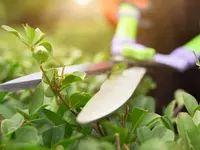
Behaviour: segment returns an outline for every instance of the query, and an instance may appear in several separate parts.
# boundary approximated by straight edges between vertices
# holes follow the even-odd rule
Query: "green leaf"
[[[42,138],[44,146],[46,146],[50,148],[54,146],[55,144],[64,139],[65,127],[65,126],[66,125],[62,124],[58,126],[56,126],[50,129],[45,131],[44,133],[43,131]]]
[[[157,126],[153,128],[152,132],[152,136],[161,140],[166,141],[164,142],[170,141],[174,141],[175,137],[175,135],[173,131],[166,128],[167,127],[161,126]]]
[[[16,111],[24,117],[25,119],[29,119],[31,117],[28,113],[28,109],[27,111],[22,109],[18,107],[16,107]]]
[[[98,140],[91,138],[87,138],[80,140],[80,141],[77,146],[77,149],[80,150],[115,150],[114,146],[113,146],[109,143],[102,141],[104,142],[99,142]]]
[[[134,134],[135,129],[139,126],[142,121],[144,117],[147,113],[147,111],[139,108],[133,108],[131,115],[132,126],[131,133]]]
[[[72,128],[70,124],[61,117],[55,113],[49,110],[45,109],[43,111],[44,114],[47,118],[49,120],[56,125],[65,124],[65,131],[68,136],[71,136],[72,132]]]
[[[42,118],[38,118],[40,119],[35,119],[30,121],[31,126],[33,126],[37,129],[39,134],[41,134],[45,131],[53,127],[54,126],[53,123],[52,123],[46,119]]]
[[[102,125],[106,127],[105,128],[110,130],[114,136],[117,132],[118,133],[120,137],[120,141],[121,145],[125,144],[128,134],[128,129],[124,128],[121,128],[109,122],[103,122]]]
[[[54,97],[55,95],[53,91],[52,90],[51,86],[48,86],[45,90],[44,92],[46,97]]]
[[[2,121],[1,124],[1,132],[4,134],[8,134],[12,133],[17,129],[13,120],[10,119],[6,119]]]
[[[150,112],[155,112],[155,104],[156,106],[155,101],[152,97],[148,96],[138,96],[138,97],[134,99],[134,101],[130,104],[133,105],[135,107],[141,108],[149,111]]]
[[[194,115],[194,111],[198,106],[198,104],[195,98],[191,95],[185,92],[181,92],[180,96],[181,96],[184,102],[184,104],[186,107],[186,108],[191,115],[193,116]]]
[[[70,100],[70,104],[72,108],[78,108],[85,105],[91,98],[92,96],[90,94],[82,92],[83,93],[73,93],[75,94],[71,95]]]
[[[190,150],[192,145],[192,147],[195,147],[193,148],[197,150],[200,149],[200,143],[199,145],[200,137],[200,132],[197,127],[194,123],[191,116],[190,116],[186,113],[179,113],[178,117],[177,118],[177,124],[178,132],[184,142],[185,149]]]
[[[178,107],[182,107],[184,105],[184,101],[182,96],[182,92],[183,93],[185,92],[182,90],[177,90],[175,93],[174,98],[175,96],[175,99],[177,102]]]
[[[35,37],[33,43],[34,46],[38,44],[39,43],[44,39],[45,35],[39,28],[36,28],[35,31]]]
[[[37,143],[38,139],[39,138],[38,133],[36,129],[36,128],[29,126],[25,126],[20,128],[15,132],[16,141],[20,143],[25,143],[23,144],[28,143]]]
[[[150,128],[155,125],[159,120],[160,122],[160,115],[153,113],[147,113],[144,117],[142,122],[140,126],[145,126],[145,125],[150,127]]]
[[[173,131],[174,131],[174,127],[173,124],[170,119],[166,116],[162,116],[161,119],[161,120],[165,126],[167,128]]]
[[[31,46],[33,41],[35,37],[35,30],[32,28],[27,24],[22,26],[24,27],[24,29],[29,40],[28,39],[29,42],[30,47]]]
[[[170,118],[173,117],[174,109],[175,109],[176,101],[174,100],[175,101],[171,101],[170,104],[166,107],[164,111],[164,115]]]
[[[42,104],[43,106],[44,98],[44,88],[43,83],[40,83],[40,84],[36,89],[31,97],[29,107],[29,113],[30,115],[35,114],[40,108]]]
[[[71,73],[73,74],[69,74],[65,75],[65,76],[62,83],[62,88],[64,88],[70,84],[77,82],[83,81],[86,75],[86,73],[82,72],[77,72],[79,71],[75,72]]]
[[[6,92],[1,92],[0,95],[0,102],[2,102],[7,94],[9,93]]]
[[[53,49],[50,43],[48,42],[43,42],[38,45],[45,47],[46,49],[49,53],[51,55],[53,51]]]
[[[75,133],[77,134],[71,136],[70,138],[64,139],[55,144],[54,147],[59,146],[57,145],[62,145],[65,149],[69,148],[69,146],[75,142],[77,140],[83,137],[83,134],[79,133]]]
[[[16,128],[18,128],[23,124],[24,120],[24,118],[21,114],[17,113],[10,118],[12,120],[13,120],[14,123]]]
[[[140,150],[172,150],[168,148],[164,141],[161,140],[157,138],[153,138],[143,143],[139,149]]]
[[[142,143],[148,140],[152,137],[152,132],[151,131],[148,127],[144,126],[137,129],[137,136],[140,142]]]
[[[29,40],[24,39],[18,31],[8,26],[4,25],[1,27],[3,28],[7,31],[19,38],[25,45],[29,46],[28,42],[27,41]]]
[[[66,111],[64,114],[63,118],[69,123],[75,125],[77,124],[76,120],[76,116],[70,111]]]
[[[196,126],[198,126],[200,123],[200,111],[198,110],[197,110],[194,115],[193,118],[193,120]]]

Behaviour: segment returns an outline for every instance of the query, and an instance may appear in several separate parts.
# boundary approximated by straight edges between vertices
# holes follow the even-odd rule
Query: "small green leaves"
[[[49,53],[51,56],[53,49],[50,43],[48,42],[43,42],[38,45],[42,46],[45,47],[45,48]]]
[[[34,50],[33,52],[33,56],[38,62],[40,64],[47,62],[50,58],[50,55],[47,49],[43,46],[37,46]]]
[[[92,96],[90,94],[86,93],[82,92],[84,93],[74,93],[74,94],[70,96],[70,104],[72,108],[78,108],[83,106],[90,100]]]
[[[2,121],[1,126],[1,130],[3,134],[9,134],[13,132],[17,129],[15,126],[15,124],[13,120],[9,119],[6,119]]]
[[[194,114],[195,109],[198,107],[198,104],[195,98],[191,95],[185,92],[181,92],[179,95],[183,100],[184,102],[184,106],[185,104],[186,108],[191,115],[195,115]]]
[[[124,128],[120,128],[120,127],[114,125],[114,124],[107,122],[103,122],[102,125],[104,126],[109,130],[110,130],[113,135],[115,135],[117,132],[119,134],[120,140],[121,145],[125,144],[125,143],[127,139],[128,133],[128,129]]]
[[[45,109],[43,111],[45,117],[54,124],[56,125],[65,124],[65,128],[66,130],[65,131],[67,135],[67,136],[71,136],[72,132],[72,128],[68,122],[66,121],[61,117],[55,113],[49,110]]]
[[[29,114],[31,114],[31,115],[36,113],[43,104],[44,100],[44,90],[43,83],[40,83],[40,84],[36,89],[33,94],[30,100],[29,109]]]
[[[35,31],[35,37],[33,41],[33,45],[37,45],[39,43],[44,39],[45,35],[39,28],[36,28]]]
[[[184,145],[185,149],[189,150],[193,148],[190,147],[192,147],[196,150],[200,149],[200,143],[199,145],[200,138],[200,134],[199,130],[195,124],[194,123],[191,116],[190,116],[186,113],[180,113],[177,118],[177,122],[178,132],[184,142]]]
[[[29,126],[25,126],[20,128],[16,131],[15,135],[16,137],[16,141],[20,143],[26,144],[27,143],[33,143],[31,144],[35,143],[33,144],[37,143],[38,139],[39,138],[38,133],[36,129],[36,128]]]
[[[50,43],[42,41],[44,39],[45,35],[42,31],[38,28],[35,29],[31,27],[27,24],[25,25],[23,25],[25,32],[25,34],[27,35],[23,36],[16,30],[8,26],[2,26],[5,30],[11,33],[19,38],[25,45],[29,47],[33,54],[32,54],[33,56],[37,61],[40,64],[47,62],[51,57],[52,53],[52,47]]]
[[[198,110],[197,110],[194,115],[193,118],[193,120],[196,126],[198,126],[200,123],[200,111]]]
[[[35,32],[33,28],[32,28],[27,24],[22,26],[24,27],[24,29],[26,33],[26,35],[28,39],[28,44],[31,45],[32,45],[32,43],[35,37]]]
[[[51,87],[49,85],[45,90],[44,92],[46,97],[54,97],[55,96],[54,92],[53,92]]]
[[[4,25],[1,27],[3,28],[7,31],[19,38],[25,45],[28,45],[27,39],[26,41],[25,38],[23,37],[22,36],[18,31],[8,26]]]
[[[164,109],[164,115],[170,118],[173,117],[174,109],[175,109],[176,101],[174,100],[175,101],[171,101],[169,105]]]
[[[152,137],[152,133],[150,129],[148,127],[144,126],[142,127],[137,129],[137,135],[140,142],[142,143],[146,141]]]
[[[79,133],[77,133],[73,135],[69,138],[62,140],[55,145],[54,147],[59,146],[57,145],[61,145],[66,149],[68,149],[70,145],[71,145],[77,140],[83,137],[83,134]]]
[[[7,92],[3,92],[1,93],[0,94],[0,102],[3,101],[3,100],[8,93]]]
[[[147,111],[144,110],[139,108],[133,108],[131,115],[132,127],[132,131],[131,129],[132,132],[130,133],[134,134],[135,129],[139,126],[147,112]]]
[[[150,112],[155,112],[155,108],[156,104],[154,99],[152,97],[148,96],[139,96],[135,98],[131,103],[132,106],[133,104],[133,106],[147,110]]]
[[[166,142],[167,141],[174,141],[175,137],[175,135],[173,131],[166,128],[167,127],[161,126],[156,126],[152,131],[152,136],[156,138],[160,138],[159,139]]]
[[[86,75],[86,73],[82,72],[77,72],[79,71],[75,72],[71,73],[73,74],[69,74],[65,75],[65,76],[62,83],[62,88],[64,88],[70,84],[77,82],[83,81]]]
[[[42,135],[43,145],[48,147],[50,148],[54,146],[55,144],[64,139],[65,127],[65,125],[63,124],[56,126],[48,130],[45,131],[45,133],[44,131]]]

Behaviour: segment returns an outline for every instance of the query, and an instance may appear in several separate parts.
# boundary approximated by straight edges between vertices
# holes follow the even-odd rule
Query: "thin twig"
[[[56,89],[57,89],[56,76],[56,69],[54,68],[53,80],[54,84],[53,86],[55,90]]]
[[[61,92],[62,83],[64,78],[64,76],[65,64],[62,68],[61,76],[59,82],[58,87],[58,91]],[[62,100],[58,99],[58,103],[61,104],[62,102]]]
[[[177,116],[179,112],[183,109],[183,106],[179,107],[179,106],[175,108],[173,115],[173,117]]]
[[[78,114],[72,110],[71,109],[71,108],[70,104],[67,103],[63,98],[60,92],[53,88],[52,84],[51,83],[51,82],[46,74],[42,65],[40,65],[40,69],[41,69],[46,79],[52,90],[60,99],[65,105],[69,110],[71,110],[71,111],[75,116]]]
[[[124,144],[124,150],[130,150],[129,146],[126,144]]]
[[[120,138],[118,133],[115,134],[116,138],[116,150],[121,150],[120,142]]]
[[[126,123],[128,117],[129,107],[130,106],[126,105],[126,111],[123,119],[122,126],[124,128],[126,124]]]
[[[92,126],[95,131],[101,136],[104,137],[105,135],[101,129],[99,125],[99,123],[92,123]]]
[[[28,120],[24,120],[21,125],[20,127],[24,126],[24,125],[27,121]]]
[[[57,89],[56,76],[56,69],[54,68],[53,80],[53,84],[54,83],[52,87],[55,89]],[[57,105],[58,105],[62,104],[59,102],[59,98],[58,100],[56,95],[56,101]]]
[[[54,93],[56,93],[58,96],[62,101],[68,109],[70,109],[70,105],[64,100],[60,93],[61,92],[59,92],[55,89],[53,87],[51,83],[44,70],[41,64],[40,67],[47,81]]]

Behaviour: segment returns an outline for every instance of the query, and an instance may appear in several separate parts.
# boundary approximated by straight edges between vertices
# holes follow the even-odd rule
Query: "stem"
[[[22,127],[27,121],[28,120],[24,120],[20,127]]]
[[[120,143],[120,138],[118,133],[115,134],[116,138],[116,147],[117,145],[116,150],[121,150]]]
[[[53,88],[53,87],[50,80],[49,79],[46,74],[43,67],[41,66],[43,65],[40,65],[40,69],[41,69],[45,77],[53,92],[57,95],[58,95],[58,96],[69,110],[70,110],[70,106],[63,98],[60,93],[60,92]]]
[[[126,112],[124,116],[123,122],[122,123],[122,127],[125,128],[126,122],[128,117],[129,107],[130,106],[126,105]]]
[[[179,106],[175,108],[173,115],[173,117],[177,116],[179,112],[183,109],[183,106],[179,107]]]
[[[99,125],[99,123],[93,123],[92,125],[93,129],[101,136],[104,137],[105,135],[101,129]]]
[[[124,144],[124,150],[130,150],[129,146],[126,144]]]

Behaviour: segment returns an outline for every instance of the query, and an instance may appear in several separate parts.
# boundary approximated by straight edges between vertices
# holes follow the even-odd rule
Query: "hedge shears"
[[[112,68],[116,63],[123,62],[127,62],[127,68],[122,74],[111,79],[106,80],[102,85],[100,89],[90,100],[85,106],[79,114],[77,118],[77,122],[81,124],[88,124],[103,118],[111,114],[127,102],[127,101],[132,95],[142,79],[146,73],[148,69],[152,69],[155,71],[161,67],[169,67],[154,61],[135,61],[127,59],[117,56],[113,56],[112,59],[106,62],[102,62],[93,64],[89,64],[89,63],[77,65],[70,66],[65,68],[64,73],[67,74],[77,71],[83,71],[90,75],[98,75],[104,73],[110,72]],[[42,72],[38,72],[32,74],[15,79],[7,82],[0,85],[0,92],[12,92],[25,89],[35,88],[39,85],[42,80]],[[62,68],[58,68],[59,72],[61,73]]]

